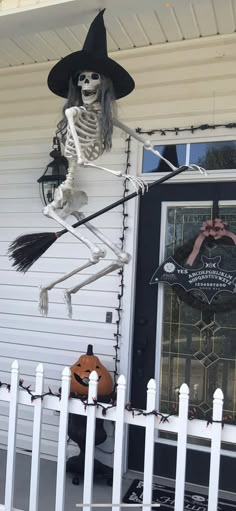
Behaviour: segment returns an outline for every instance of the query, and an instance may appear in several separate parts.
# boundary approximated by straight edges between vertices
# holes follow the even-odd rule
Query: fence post
[[[149,414],[151,415],[145,417],[145,446],[144,469],[144,476],[143,499],[143,511],[151,511],[152,507],[151,505],[152,501],[152,494],[153,472],[154,450],[155,440],[154,442],[156,416],[153,414]],[[154,411],[156,404],[156,384],[154,379],[152,379],[148,382],[147,391],[147,401],[146,408],[147,412]]]
[[[58,445],[57,468],[56,491],[56,496],[55,511],[64,511],[65,487],[65,478],[66,456],[67,441],[68,421],[69,396],[70,392],[70,387],[71,373],[69,368],[65,367],[62,373],[62,383],[61,392],[60,413],[59,430]]]
[[[96,422],[96,406],[87,406],[87,419],[86,438],[85,459],[84,478],[83,507],[83,511],[91,511],[92,500],[93,496],[93,483],[94,461],[95,438]],[[98,376],[95,370],[90,374],[89,383],[88,403],[94,403],[94,399],[97,399],[97,394]]]
[[[223,399],[224,397],[221,389],[217,389],[214,394],[213,399],[213,423],[211,427],[212,429],[211,451],[210,466],[209,488],[208,501],[208,511],[215,511],[217,508],[218,499],[219,481],[221,446],[222,425]]]
[[[189,389],[187,384],[182,384],[180,388],[179,400],[178,435],[177,451],[176,474],[175,497],[175,506],[174,510],[177,511],[184,509],[184,499],[185,483],[186,465],[187,443],[188,414],[189,393]]]
[[[34,415],[33,432],[32,447],[31,470],[30,492],[29,507],[29,511],[38,511],[38,503],[39,481],[40,457],[41,431],[42,417],[43,403],[41,399],[36,399],[38,400],[34,400]],[[44,372],[43,365],[39,364],[36,369],[36,375],[35,394],[40,396],[43,392],[43,386]]]
[[[7,460],[6,474],[5,495],[5,511],[12,511],[13,507],[14,491],[15,469],[16,443],[17,410],[18,406],[19,379],[19,369],[18,362],[15,360],[12,365],[11,370],[11,378],[10,401],[9,417],[8,430],[8,437]]]
[[[112,511],[120,511],[120,507],[122,486],[122,466],[124,446],[124,429],[125,425],[124,420],[125,408],[126,382],[125,378],[122,374],[118,379],[117,386],[117,392],[116,415],[115,434],[114,453],[114,457],[113,482],[112,503],[116,506],[112,507]]]

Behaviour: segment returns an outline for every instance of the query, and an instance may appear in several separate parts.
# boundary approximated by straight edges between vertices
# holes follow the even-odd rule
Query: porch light
[[[44,206],[53,201],[54,195],[56,189],[66,178],[67,171],[68,167],[68,162],[66,158],[62,155],[60,141],[56,135],[53,139],[53,147],[50,155],[53,159],[47,166],[43,174],[37,181],[40,186],[40,193]]]

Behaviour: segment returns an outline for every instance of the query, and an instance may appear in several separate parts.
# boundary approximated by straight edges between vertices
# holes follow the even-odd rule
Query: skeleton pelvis
[[[60,218],[66,218],[72,213],[80,210],[84,206],[88,203],[87,195],[84,191],[68,188],[63,189],[63,186],[60,186],[55,192],[53,201],[50,205],[45,207],[43,211],[44,215],[48,216],[48,209],[53,209],[57,213]]]

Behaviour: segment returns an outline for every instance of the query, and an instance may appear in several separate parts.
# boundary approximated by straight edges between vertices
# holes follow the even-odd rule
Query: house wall
[[[85,288],[73,297],[73,319],[68,321],[63,298],[64,283],[50,293],[50,306],[48,318],[42,318],[37,311],[38,287],[83,264],[88,254],[86,248],[70,235],[65,235],[55,243],[26,275],[18,273],[11,267],[6,252],[10,242],[18,235],[36,231],[55,230],[55,224],[41,214],[42,205],[37,182],[49,160],[49,153],[55,128],[60,116],[62,101],[51,94],[46,87],[46,77],[53,63],[46,63],[0,70],[0,174],[1,178],[0,197],[0,296],[0,381],[9,381],[9,368],[15,358],[19,359],[22,375],[26,384],[31,384],[37,363],[44,363],[47,384],[54,390],[58,389],[61,370],[66,365],[71,365],[86,348],[89,343],[93,344],[95,353],[99,356],[110,371],[114,371],[114,335],[116,331],[117,312],[120,277],[117,273],[105,277]],[[135,77],[136,90],[119,104],[119,117],[132,128],[141,127],[146,129],[214,123],[234,122],[236,118],[236,72],[235,68],[236,40],[235,35],[132,50],[112,55]],[[81,188],[86,191],[91,200],[83,212],[90,213],[121,197],[123,193],[122,181],[101,171],[88,170],[81,172]],[[125,270],[125,282],[121,332],[120,372],[126,374],[129,380],[131,355],[133,288],[136,256]],[[101,159],[102,164],[116,170],[125,170],[126,154],[126,137],[115,131],[113,150]],[[113,241],[119,243],[122,232],[122,208],[118,208],[94,221]],[[44,413],[42,452],[43,456],[55,456],[58,416]],[[32,418],[29,411],[21,407],[17,441],[18,448],[30,449],[31,442]],[[135,224],[137,217],[137,205],[134,200],[127,205],[129,227],[126,233],[126,246],[132,253],[135,245]],[[141,166],[141,154],[134,140],[131,144],[131,174],[139,173]],[[7,405],[1,403],[0,444],[7,444]],[[106,311],[111,311],[113,315],[112,324],[106,323]],[[216,133],[221,137],[235,135],[223,129]],[[97,269],[93,268],[82,273],[85,278]],[[70,285],[78,283],[78,277],[72,277]],[[111,261],[112,255],[108,249],[107,259]]]

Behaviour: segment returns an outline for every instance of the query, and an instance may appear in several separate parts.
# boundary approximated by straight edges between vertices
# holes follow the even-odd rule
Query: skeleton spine
[[[69,158],[68,161],[69,161],[68,172],[66,179],[62,184],[63,188],[73,188],[74,181],[75,175],[77,168],[77,159],[75,158]]]

